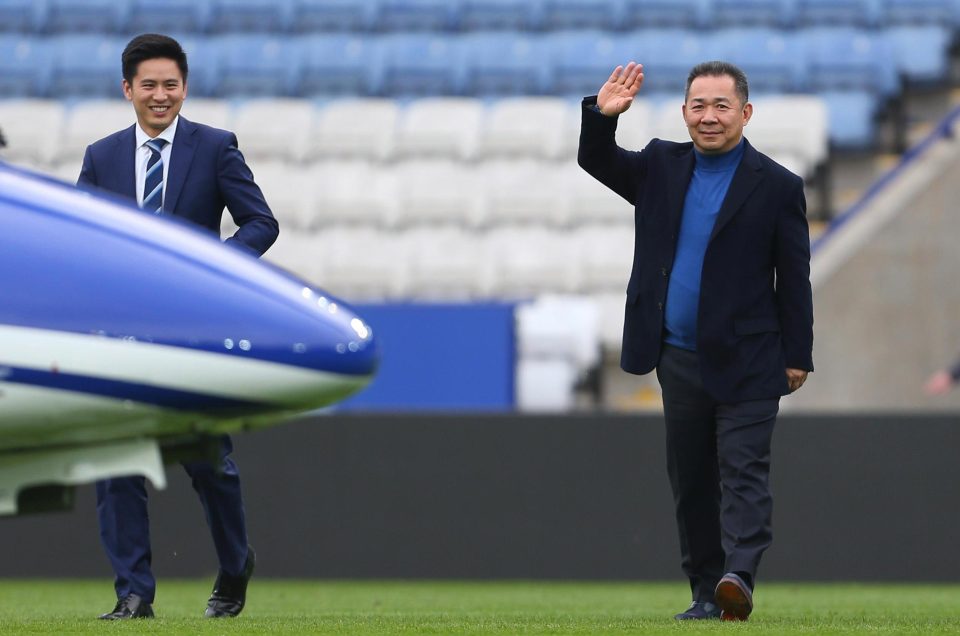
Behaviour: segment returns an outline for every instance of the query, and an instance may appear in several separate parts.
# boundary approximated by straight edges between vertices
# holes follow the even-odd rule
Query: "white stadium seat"
[[[484,112],[483,104],[477,99],[448,97],[421,98],[411,102],[403,109],[400,119],[397,150],[399,155],[406,157],[444,157],[466,161],[476,157]]]
[[[78,176],[86,147],[99,139],[130,126],[136,122],[135,110],[128,101],[117,99],[110,100],[91,100],[78,103],[68,110],[61,138],[59,142],[55,160],[59,163],[68,163],[76,165]]]
[[[488,291],[488,295],[506,298],[528,298],[547,292],[570,292],[577,286],[575,261],[569,255],[571,247],[569,235],[562,231],[548,230],[541,227],[502,227],[490,231],[486,239],[485,248],[488,260],[493,264],[493,273]]]
[[[559,159],[564,153],[567,145],[565,139],[567,118],[569,114],[568,101],[559,98],[549,97],[519,97],[497,100],[488,107],[480,141],[480,154],[482,158],[497,157],[535,157],[545,159]]]
[[[314,182],[314,209],[312,225],[325,226],[333,224],[357,224],[387,226],[395,223],[397,212],[397,188],[395,170],[391,167],[359,160],[340,161],[335,160],[311,164],[310,169]]]
[[[395,169],[398,207],[397,214],[397,223],[402,226],[414,224],[453,224],[465,226],[477,226],[482,220],[484,215],[482,186],[475,167],[443,159],[424,159],[420,160],[408,160],[397,164]]]
[[[313,125],[314,109],[309,101],[297,99],[267,98],[248,101],[239,106],[234,116],[234,131],[238,138],[240,148],[247,159],[263,158],[290,161],[301,161],[305,155],[310,131]]]
[[[320,233],[318,237],[318,247],[322,262],[323,279],[317,282],[325,289],[336,295],[353,300],[397,299],[403,296],[406,289],[409,264],[409,253],[406,242],[401,234],[393,232],[380,232],[372,228],[335,228]]]
[[[257,183],[261,188],[268,204],[281,225],[281,230],[291,227],[297,229],[307,229],[317,225],[314,195],[316,185],[314,175],[307,169],[299,165],[275,161],[264,160],[248,162]]]
[[[483,162],[480,166],[479,174],[483,181],[483,190],[485,199],[486,221],[492,225],[519,223],[560,226],[567,222],[569,201],[565,194],[561,175],[566,172],[563,164],[526,159],[522,160],[500,160]]]
[[[395,99],[357,99],[336,100],[322,107],[317,111],[306,153],[306,159],[359,158],[375,161],[386,161],[393,158],[395,151],[399,114],[400,110]]]
[[[475,234],[469,230],[453,227],[431,228],[423,227],[406,233],[406,241],[409,247],[409,292],[411,296],[421,300],[467,300],[481,296],[488,286],[491,273],[491,264]]]
[[[60,101],[37,99],[19,99],[15,100],[0,100],[0,121],[8,146],[2,150],[2,157],[11,162],[28,162],[36,166],[51,165],[57,153],[62,134],[65,115],[65,109]]]

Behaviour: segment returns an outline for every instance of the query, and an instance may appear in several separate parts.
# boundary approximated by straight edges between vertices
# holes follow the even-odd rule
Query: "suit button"
[[[664,266],[662,269],[661,267],[661,272],[662,276],[666,277],[667,275],[667,270]]]
[[[662,302],[658,302],[658,310],[662,310],[663,308],[663,304]]]

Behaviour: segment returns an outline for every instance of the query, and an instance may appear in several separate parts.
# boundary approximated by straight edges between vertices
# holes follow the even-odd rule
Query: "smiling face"
[[[152,58],[140,63],[131,82],[123,81],[124,96],[133,104],[140,127],[151,137],[155,137],[168,127],[179,113],[187,93],[186,84],[176,61],[166,58]]]
[[[744,127],[752,115],[752,103],[742,104],[736,92],[734,79],[728,75],[711,76],[705,75],[696,78],[692,81],[683,110],[683,116],[691,138],[697,150],[705,154],[719,154],[732,150],[739,142],[742,136]]]

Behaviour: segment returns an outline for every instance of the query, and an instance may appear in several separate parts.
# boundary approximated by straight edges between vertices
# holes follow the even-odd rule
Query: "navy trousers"
[[[151,570],[152,559],[145,479],[139,475],[98,481],[96,485],[98,515],[101,540],[115,573],[115,588],[119,600],[132,592],[151,604],[155,600],[156,582]],[[241,574],[246,560],[248,546],[244,511],[237,467],[229,456],[233,449],[230,437],[222,436],[219,468],[206,461],[182,463],[202,504],[211,533],[222,573],[234,576]]]
[[[680,541],[682,569],[689,578],[694,600],[712,602],[716,585],[725,572],[745,572],[754,578],[762,554],[772,542],[772,498],[769,486],[771,440],[779,404],[779,398],[720,405],[704,391],[701,381],[697,353],[664,344],[657,370],[657,376],[662,389],[666,427],[667,468],[673,493]]]

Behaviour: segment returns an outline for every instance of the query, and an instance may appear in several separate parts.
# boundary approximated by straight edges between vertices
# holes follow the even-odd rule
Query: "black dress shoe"
[[[205,617],[210,618],[235,617],[244,609],[247,586],[255,568],[255,553],[252,546],[248,546],[248,553],[243,572],[238,576],[225,575],[222,571],[216,579],[212,594],[208,601]]]
[[[113,611],[99,616],[99,619],[108,620],[132,619],[141,618],[153,618],[154,614],[150,603],[144,602],[140,596],[131,593],[118,601]]]
[[[687,610],[674,616],[675,620],[695,620],[716,619],[720,619],[721,610],[718,606],[711,602],[694,601]]]
[[[721,608],[721,619],[727,621],[746,621],[753,609],[752,592],[751,588],[745,580],[735,573],[727,573],[721,579],[716,588],[715,593],[716,602]]]

